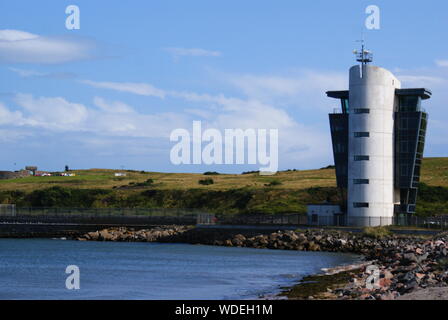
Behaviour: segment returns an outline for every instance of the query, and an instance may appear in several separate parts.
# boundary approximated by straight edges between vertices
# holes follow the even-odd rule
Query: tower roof
[[[400,96],[411,96],[409,95],[416,96],[420,96],[422,99],[423,100],[429,99],[431,97],[432,93],[429,89],[423,88],[408,88],[406,89],[396,89],[396,94]]]
[[[395,92],[398,96],[419,96],[424,100],[431,98],[432,94],[432,93],[429,89],[425,88],[407,88],[405,89],[396,89]],[[327,96],[331,98],[342,99],[348,99],[349,97],[349,91],[347,90],[344,90],[340,91],[328,91],[326,92]]]
[[[327,96],[331,98],[342,99],[348,99],[349,97],[349,91],[347,90],[343,91],[328,91],[326,92]]]

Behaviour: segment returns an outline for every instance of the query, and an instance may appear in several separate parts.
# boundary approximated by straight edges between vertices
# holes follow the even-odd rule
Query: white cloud
[[[178,93],[174,95],[190,101],[210,103],[212,108],[215,105],[219,106],[220,113],[214,115],[214,121],[215,127],[224,128],[272,128],[287,127],[292,125],[293,121],[284,110],[278,109],[256,100],[248,100],[230,97],[227,97],[222,94],[216,96],[205,94],[190,93]]]
[[[265,103],[255,99],[242,99],[231,97],[227,97],[222,94],[217,95],[201,94],[189,92],[178,93],[171,92],[173,96],[180,97],[186,100],[206,104],[206,109],[213,110],[213,117],[206,118],[203,122],[204,126],[221,130],[234,128],[249,129],[247,128],[260,129],[278,129],[279,137],[280,160],[285,164],[291,167],[296,166],[300,167],[304,166],[313,167],[313,161],[325,159],[331,159],[332,153],[329,131],[322,132],[310,125],[306,125],[297,121],[290,116],[286,111],[271,104]]]
[[[130,137],[153,138],[167,138],[172,130],[179,127],[183,127],[190,124],[189,123],[182,114],[170,113],[159,113],[153,114],[131,113],[110,113],[97,112],[92,113],[86,126],[89,130],[103,136],[117,136]]]
[[[251,97],[265,97],[266,95],[275,96],[297,96],[311,91],[318,94],[330,90],[347,88],[347,75],[343,73],[327,72],[305,71],[293,76],[251,75],[235,75],[227,76],[230,82],[241,89],[247,95]]]
[[[122,102],[118,101],[106,102],[103,98],[99,97],[94,97],[94,104],[103,111],[110,113],[134,113],[134,109],[128,105]]]
[[[27,63],[50,64],[55,64],[86,59],[92,57],[92,52],[94,45],[89,41],[74,37],[66,37],[42,36],[18,30],[11,30],[5,29],[0,31],[0,62],[13,63]]]
[[[0,124],[32,130],[38,128],[40,133],[45,131],[62,133],[67,132],[86,132],[105,137],[120,137],[163,138],[169,137],[170,131],[176,128],[188,126],[190,122],[185,115],[169,112],[149,114],[139,113],[132,107],[120,101],[108,101],[100,97],[94,97],[93,102],[97,108],[90,108],[82,104],[71,102],[61,97],[35,97],[30,94],[18,93],[13,100],[21,109],[20,111],[13,111],[0,102]]]
[[[189,92],[169,91],[168,95],[179,98],[202,105],[201,112],[196,111],[199,107],[191,108],[187,111],[203,119],[203,126],[222,130],[230,128],[278,129],[280,160],[282,167],[311,168],[327,163],[332,163],[332,155],[331,138],[329,128],[321,123],[327,123],[327,113],[331,111],[331,104],[336,102],[326,97],[325,92],[329,90],[345,90],[348,86],[348,75],[344,73],[332,72],[318,72],[304,71],[296,74],[287,76],[271,75],[253,75],[217,74],[218,79],[224,79],[224,84],[228,84],[241,90],[246,97],[240,98],[218,94],[214,95]],[[319,121],[317,127],[313,121]],[[294,109],[294,118],[291,113]]]
[[[69,102],[65,99],[61,97],[42,97],[36,98],[29,94],[24,94],[20,93],[15,96],[15,101],[29,116],[26,117],[26,124],[33,126],[42,127],[50,129],[69,130],[77,130],[82,122],[87,118],[88,114],[87,108],[81,104]]]
[[[14,130],[10,128],[6,128],[8,129],[0,129],[0,142],[3,143],[14,143],[19,141],[25,139],[29,138],[33,136],[32,134],[23,130]]]
[[[425,87],[433,85],[438,85],[443,83],[446,82],[446,79],[437,76],[415,75],[401,75],[397,78],[405,85],[402,87],[409,86],[416,86]]]
[[[233,128],[278,129],[281,166],[292,167],[312,167],[332,161],[330,132],[324,126],[315,127],[312,120],[306,123],[301,119],[308,118],[309,112],[316,114],[316,108],[321,107],[322,121],[326,123],[329,102],[325,95],[326,90],[347,88],[346,76],[338,73],[314,73],[310,71],[291,76],[251,75],[229,75],[223,78],[232,86],[239,88],[246,97],[238,97],[221,94],[216,95],[177,91],[163,90],[146,83],[97,82],[84,79],[80,82],[94,87],[132,93],[137,95],[175,98],[189,102],[189,107],[177,113],[171,112],[143,114],[127,104],[120,101],[112,101],[99,97],[93,98],[93,105],[97,108],[86,108],[86,116],[77,123],[74,130],[92,133],[92,139],[110,139],[114,137],[166,139],[174,128],[185,128],[190,130],[193,120],[202,119],[204,128],[214,128],[221,130]],[[296,117],[291,116],[285,108],[291,105],[292,100]],[[33,114],[26,118],[28,124],[35,124],[37,115]],[[38,125],[42,127],[49,127],[42,120]],[[289,99],[288,104],[278,103],[285,99]],[[320,100],[316,105],[313,99]],[[297,104],[304,109],[296,108]],[[25,111],[31,110],[24,107]]]
[[[437,66],[442,67],[448,67],[448,60],[436,60],[435,62]]]
[[[201,115],[209,117],[203,120],[204,127],[214,128],[221,130],[234,128],[279,129],[279,145],[282,161],[290,166],[307,166],[312,167],[311,163],[317,159],[331,157],[331,151],[328,133],[322,133],[317,129],[298,122],[294,119],[284,110],[254,99],[243,99],[222,95],[199,94],[190,92],[178,93],[170,92],[171,96],[198,103],[198,110],[179,113],[169,112],[146,114],[137,112],[134,108],[120,101],[110,101],[100,97],[95,97],[92,104],[97,108],[90,108],[82,104],[69,101],[61,97],[35,97],[29,94],[17,94],[14,99],[21,111],[13,111],[0,104],[0,122],[14,128],[23,128],[27,133],[37,129],[36,133],[51,132],[62,133],[67,132],[90,133],[89,140],[109,141],[113,144],[114,137],[119,137],[132,139],[151,138],[166,140],[175,128],[185,128],[190,130],[193,120],[197,120]],[[167,155],[169,151],[169,143],[164,147]]]
[[[182,56],[203,57],[216,57],[221,56],[221,52],[202,49],[200,48],[184,48],[174,47],[170,47],[168,48],[164,48],[164,50],[170,53],[176,61],[177,60]]]
[[[14,72],[18,74],[21,77],[27,78],[28,77],[35,77],[33,76],[39,77],[43,75],[44,75],[44,73],[33,71],[35,70],[29,70],[21,69],[10,67],[9,70]]]
[[[87,130],[102,136],[115,136],[139,138],[163,138],[168,137],[171,130],[180,126],[184,126],[187,122],[185,115],[167,112],[163,113],[155,113],[149,114],[137,112],[134,108],[120,101],[108,101],[100,97],[95,97],[93,102],[100,110],[89,109],[89,115],[88,119],[84,125]]]
[[[26,32],[18,30],[13,30],[3,29],[5,30],[0,30],[0,41],[18,41],[35,39],[39,37],[38,35],[33,34]]]
[[[40,72],[33,70],[22,69],[10,67],[9,70],[19,75],[20,77],[25,78],[35,77],[44,78],[65,79],[75,78],[77,75],[71,72],[50,72],[48,73],[44,72]]]
[[[148,96],[153,96],[161,98],[165,98],[165,91],[159,89],[149,84],[145,83],[118,82],[99,82],[88,80],[81,80],[82,83],[89,85],[93,87],[113,90],[118,91],[131,93],[139,95]]]
[[[297,70],[285,75],[268,75],[246,74],[218,74],[219,78],[224,80],[226,83],[239,90],[250,99],[261,101],[268,104],[302,113],[306,112],[305,117],[309,116],[308,112],[313,112],[312,117],[316,117],[319,113],[323,114],[328,112],[338,105],[336,100],[328,98],[325,94],[326,91],[333,90],[346,90],[348,87],[348,74],[344,72],[325,71]]]
[[[21,112],[17,111],[14,112],[9,110],[4,104],[0,102],[0,124],[14,124],[19,125],[23,124],[23,117]]]
[[[206,110],[198,108],[189,108],[184,110],[187,113],[201,118],[206,119],[212,118],[214,114],[209,110]]]

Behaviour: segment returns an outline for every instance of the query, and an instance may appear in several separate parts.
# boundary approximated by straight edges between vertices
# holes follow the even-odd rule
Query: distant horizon
[[[121,169],[121,168],[94,167],[88,168],[71,168],[69,165],[69,171],[77,171],[100,170],[125,171],[134,171],[139,172],[143,171],[149,173],[153,172],[156,173],[166,173],[189,174],[202,174],[206,172],[216,172],[220,174],[241,174],[247,172],[256,172],[259,170],[246,170],[239,172],[225,172],[217,170],[193,171],[189,172],[177,171],[176,172],[170,171],[159,171],[139,169],[125,168]],[[297,171],[308,171],[325,169],[329,166],[334,166],[334,164],[328,164],[328,165],[317,168],[297,169],[299,168],[288,168],[279,170],[278,172],[292,171],[296,170]],[[37,165],[38,170],[36,171],[41,171],[53,173],[58,172],[65,172],[65,165],[62,170],[54,170],[42,169]],[[438,156],[433,156],[429,157],[424,157],[423,160],[428,159],[437,159],[448,158],[448,157]],[[16,171],[25,170],[25,166],[21,169],[13,170],[12,171]],[[10,171],[12,170],[4,170],[0,167],[0,171]]]

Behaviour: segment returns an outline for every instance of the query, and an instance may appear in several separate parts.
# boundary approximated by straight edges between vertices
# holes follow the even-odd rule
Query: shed
[[[309,204],[307,207],[308,225],[343,225],[344,223],[343,219],[344,215],[341,209],[340,205],[328,203],[322,204]]]

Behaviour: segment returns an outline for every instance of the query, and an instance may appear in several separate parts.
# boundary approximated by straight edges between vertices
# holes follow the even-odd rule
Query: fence
[[[72,217],[76,216],[89,217],[120,216],[133,217],[144,216],[175,217],[190,215],[196,215],[199,211],[195,209],[159,208],[68,208],[46,207],[17,207],[15,210],[15,216],[42,216],[46,215],[51,216],[57,216],[64,217],[62,216]],[[9,214],[6,212],[4,213],[0,212],[4,216]]]
[[[16,207],[14,211],[8,210],[4,210],[0,211],[0,222],[7,223],[42,223],[65,224],[99,224],[103,225],[107,224],[114,225],[139,225],[162,224],[195,224],[198,210],[190,209],[133,208],[64,208]]]
[[[0,204],[0,215],[7,215],[14,216],[16,213],[16,206],[13,204]]]
[[[300,214],[284,214],[282,215],[249,215],[227,216],[219,216],[217,219],[217,223],[221,224],[230,225],[307,225],[307,216]]]
[[[387,226],[390,225],[406,227],[413,227],[435,229],[448,229],[448,216],[425,217],[411,216],[412,215],[404,216],[382,217],[361,217],[357,216],[353,217],[349,217],[341,215],[337,215],[333,216],[312,216],[308,217],[308,225],[317,226],[342,226],[365,227]]]
[[[271,215],[214,215],[195,209],[157,208],[65,208],[17,207],[13,205],[0,205],[0,222],[9,223],[21,222],[40,223],[119,224],[198,224],[239,225],[280,225],[313,226],[350,226],[357,227],[394,225],[398,226],[428,228],[433,229],[448,229],[448,216],[428,217],[406,216],[382,217],[348,217],[343,215],[327,216],[295,214]]]
[[[196,209],[138,208],[64,208],[42,207],[14,207],[14,210],[4,210],[0,211],[0,222],[15,223],[13,222],[40,223],[64,223],[83,224],[87,223],[92,224],[96,223],[101,224],[182,224],[221,225],[307,225],[307,217],[300,214],[270,215],[221,215],[217,216],[212,214],[206,213]]]

